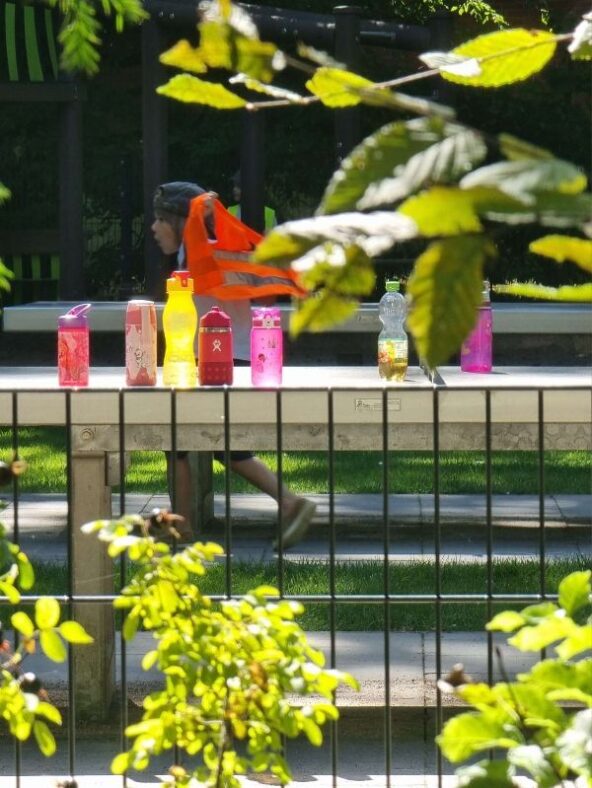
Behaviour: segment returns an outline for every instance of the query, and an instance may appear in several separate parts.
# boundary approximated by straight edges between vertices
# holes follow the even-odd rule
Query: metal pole
[[[335,17],[335,27],[334,50],[335,58],[344,64],[350,70],[356,71],[359,66],[360,56],[360,19],[361,9],[356,6],[338,6],[333,9]],[[336,152],[338,165],[359,141],[361,136],[360,125],[360,113],[358,108],[348,108],[335,111]]]
[[[262,112],[245,112],[243,122],[241,145],[241,218],[247,225],[260,232],[264,232],[264,169],[265,157],[264,152],[265,120]]]
[[[120,159],[120,187],[121,209],[121,230],[120,263],[121,276],[119,292],[119,300],[127,300],[132,293],[131,270],[132,244],[132,221],[133,217],[132,204],[132,175],[131,171],[132,161],[129,153],[124,153]]]

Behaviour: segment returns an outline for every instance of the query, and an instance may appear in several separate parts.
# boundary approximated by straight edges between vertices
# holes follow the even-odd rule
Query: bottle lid
[[[400,283],[398,279],[392,279],[390,280],[386,280],[385,284],[385,288],[386,292],[399,292],[400,288]]]
[[[253,327],[272,328],[281,328],[281,313],[279,307],[261,307],[254,309],[252,323]]]
[[[200,328],[225,328],[230,330],[231,326],[231,319],[221,308],[215,305],[204,315],[203,315],[199,322]]]
[[[86,328],[88,325],[87,314],[86,314],[91,307],[90,303],[75,306],[65,314],[58,317],[58,326],[61,328]]]
[[[176,292],[187,292],[194,293],[194,284],[189,271],[183,270],[184,271],[176,270],[178,271],[173,271],[171,277],[167,279],[166,289],[167,293]]]

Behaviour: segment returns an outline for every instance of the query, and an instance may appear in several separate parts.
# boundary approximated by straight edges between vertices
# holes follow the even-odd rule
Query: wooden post
[[[106,481],[106,454],[102,452],[74,452],[72,456],[71,545],[71,556],[73,579],[73,591],[75,595],[94,595],[113,594],[114,561],[107,555],[106,545],[98,542],[96,536],[82,534],[81,529],[82,524],[97,519],[111,519],[111,490]],[[100,603],[74,603],[73,618],[85,627],[94,640],[93,645],[73,647],[76,711],[82,720],[108,720],[115,687],[114,614],[112,602]]]

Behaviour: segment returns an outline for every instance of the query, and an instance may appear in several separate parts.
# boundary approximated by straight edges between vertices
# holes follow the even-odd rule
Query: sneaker
[[[309,528],[312,519],[316,510],[316,504],[306,498],[300,498],[297,503],[292,514],[286,518],[284,523],[282,544],[283,548],[288,548],[293,546],[299,542],[306,534]],[[273,544],[274,551],[279,549],[279,540],[276,539]]]

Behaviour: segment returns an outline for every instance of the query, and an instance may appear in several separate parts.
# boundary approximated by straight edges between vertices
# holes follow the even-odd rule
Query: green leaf
[[[575,262],[579,267],[592,274],[592,241],[578,238],[561,235],[549,235],[538,239],[530,243],[529,250],[534,253],[551,258],[560,263],[567,261]]]
[[[390,249],[395,243],[416,237],[417,229],[414,222],[401,214],[390,211],[378,211],[367,214],[355,213],[337,214],[287,222],[273,229],[258,246],[253,255],[255,261],[287,265],[290,262],[301,257],[314,248],[326,242],[333,242],[337,247],[357,246],[370,256],[376,256]],[[311,267],[303,264],[303,268]]]
[[[306,83],[307,89],[321,100],[324,105],[333,108],[339,108],[355,106],[361,102],[360,90],[373,87],[373,82],[350,71],[329,67],[320,67]]]
[[[482,761],[475,764],[457,769],[456,774],[459,780],[459,788],[515,788],[515,783],[509,775],[510,765],[507,760],[497,760],[493,761]]]
[[[61,635],[67,642],[75,644],[89,644],[95,641],[77,621],[64,621],[59,627],[59,631]]]
[[[493,631],[511,632],[521,627],[525,622],[524,617],[518,612],[507,610],[495,615],[491,621],[486,624],[486,630]]]
[[[52,722],[58,725],[62,725],[62,717],[60,711],[50,703],[44,701],[40,701],[35,708],[36,715],[40,715]]]
[[[508,754],[508,761],[515,766],[528,772],[535,780],[538,788],[551,788],[557,784],[557,776],[553,768],[552,764],[548,761],[542,748],[537,745],[533,744],[531,745],[521,745],[510,750]]]
[[[559,585],[558,594],[558,601],[560,606],[564,608],[569,615],[573,616],[582,606],[589,605],[591,601],[590,596],[592,592],[591,584],[592,570],[574,572],[563,578]]]
[[[42,754],[47,757],[51,757],[56,751],[56,744],[54,736],[48,726],[43,722],[37,719],[33,724],[33,733]]]
[[[357,311],[358,301],[342,297],[328,291],[321,291],[321,293],[311,296],[305,300],[298,302],[290,320],[290,335],[295,338],[303,331],[320,332],[348,319]]]
[[[554,159],[553,155],[550,151],[525,141],[506,133],[501,133],[498,137],[499,146],[502,153],[508,160],[529,160]]]
[[[16,557],[16,559],[19,571],[19,585],[24,590],[28,590],[33,587],[35,580],[35,575],[34,570],[28,558],[24,553],[19,551]]]
[[[18,591],[11,582],[4,581],[0,581],[0,594],[5,595],[10,603],[14,605],[19,603],[21,596]]]
[[[524,626],[516,635],[509,639],[508,643],[521,651],[538,651],[563,638],[567,637],[573,633],[577,627],[571,619],[560,616],[553,616],[555,617],[545,619],[535,626]]]
[[[495,285],[493,289],[495,293],[514,295],[534,299],[564,302],[592,303],[592,284],[588,284],[576,286],[562,286],[557,288],[534,284],[526,283],[511,283],[504,285]]]
[[[322,733],[320,727],[311,718],[305,717],[302,721],[302,728],[304,732],[311,744],[318,747],[322,745],[323,739]]]
[[[60,617],[60,607],[58,602],[54,598],[48,597],[42,597],[35,602],[35,620],[37,628],[41,630],[53,628],[58,624]]]
[[[432,244],[417,260],[408,282],[407,293],[411,300],[407,324],[413,336],[419,355],[432,368],[448,360],[452,354],[460,348],[461,343],[475,323],[477,308],[481,302],[483,268],[486,257],[494,254],[494,248],[486,238],[469,236],[453,238]]]
[[[478,232],[483,228],[474,209],[470,195],[460,189],[440,187],[435,187],[427,191],[406,200],[398,209],[400,213],[409,217],[415,222],[421,234],[428,237],[438,236],[457,235],[467,233]]]
[[[1,183],[0,184],[0,205],[1,205],[11,197],[11,193],[10,190]]]
[[[11,622],[14,628],[24,636],[29,638],[33,636],[35,629],[33,622],[27,614],[21,611],[19,611],[11,616]]]
[[[131,767],[133,760],[133,753],[124,752],[117,755],[111,762],[111,772],[115,775],[119,775],[123,774]]]
[[[411,157],[440,141],[444,136],[445,128],[440,120],[415,119],[411,121],[389,123],[367,138],[355,148],[343,161],[330,180],[316,214],[332,214],[359,207],[359,201],[375,188],[385,179],[398,176]],[[409,192],[403,192],[403,197]]]
[[[518,29],[498,31],[480,36],[453,49],[451,54],[461,56],[467,60],[475,60],[479,67],[479,73],[473,68],[473,74],[463,73],[459,65],[444,64],[440,69],[441,76],[448,81],[475,87],[497,87],[524,80],[543,69],[555,53],[556,45],[553,34],[546,31]]]
[[[311,292],[325,286],[332,291],[341,295],[354,296],[367,295],[373,291],[375,283],[375,272],[370,258],[360,248],[353,246],[345,248],[332,244],[324,244],[293,263],[293,268],[299,273],[300,283]]]
[[[236,109],[245,107],[247,102],[221,85],[205,81],[188,74],[180,74],[175,76],[164,85],[157,88],[157,93],[185,103],[195,103],[214,107],[218,109]]]
[[[456,695],[469,704],[480,710],[481,710],[496,704],[497,697],[493,689],[486,684],[482,683],[467,683],[456,688]]]
[[[478,169],[465,176],[461,182],[461,187],[467,189],[477,187],[492,187],[533,206],[536,202],[533,195],[539,192],[550,192],[555,191],[565,194],[578,194],[585,189],[587,182],[586,178],[579,168],[572,164],[558,159],[536,161],[523,159],[514,161],[502,161]]]
[[[587,651],[592,650],[592,625],[588,624],[581,626],[577,626],[573,632],[560,644],[556,648],[557,653],[560,658],[566,660],[571,658],[576,655]]]
[[[568,48],[573,60],[588,60],[592,59],[592,13],[588,13],[583,15],[582,21],[575,29],[572,40]]]
[[[59,663],[64,662],[67,657],[67,650],[62,639],[60,637],[55,631],[47,629],[42,631],[41,632],[39,638],[41,648],[46,656],[53,661]]]
[[[436,739],[445,757],[453,763],[460,762],[480,751],[496,747],[507,749],[516,746],[520,741],[520,733],[509,725],[506,716],[497,710],[491,710],[487,712],[471,712],[457,715],[446,723],[441,734]]]
[[[592,739],[592,710],[588,709],[575,714],[569,726],[556,740],[557,749],[562,760],[566,767],[589,780],[592,773],[592,756],[590,752],[590,743]]]
[[[166,65],[176,67],[185,71],[190,71],[196,73],[204,73],[208,71],[207,66],[200,54],[199,49],[192,47],[188,40],[184,39],[179,41],[167,51],[160,55],[160,62]]]

